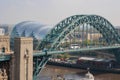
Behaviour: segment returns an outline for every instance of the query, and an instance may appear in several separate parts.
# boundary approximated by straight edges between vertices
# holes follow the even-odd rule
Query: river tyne
[[[55,77],[59,75],[65,78],[65,80],[82,80],[82,78],[84,78],[86,73],[88,72],[86,70],[78,69],[69,68],[54,66],[48,65],[46,66],[45,67],[42,71],[38,77],[38,79],[36,80],[52,80],[52,77]],[[120,80],[120,74],[113,73],[109,73],[97,72],[93,72],[89,71],[94,75],[95,79],[96,80]]]

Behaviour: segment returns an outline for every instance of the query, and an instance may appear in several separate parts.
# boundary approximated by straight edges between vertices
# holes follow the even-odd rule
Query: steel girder
[[[57,48],[64,39],[66,36],[68,34],[73,30],[79,26],[79,25],[84,24],[88,24],[92,26],[99,32],[100,32],[105,39],[106,41],[109,45],[113,43],[119,44],[120,42],[120,37],[111,23],[104,18],[100,16],[96,15],[74,15],[76,16],[72,16],[67,18],[56,25],[45,37],[41,42],[39,46],[39,49],[44,49],[47,44],[50,44],[51,46],[49,50],[53,50]]]
[[[70,25],[72,22],[80,17],[82,17],[86,15],[82,15],[78,16],[80,15],[74,15],[76,16],[72,16],[65,19],[58,24],[54,27],[53,28],[45,37],[41,42],[39,46],[39,49],[44,49],[46,44],[53,42],[52,40],[56,39],[60,34],[60,32],[61,34],[63,30],[67,28],[66,27]],[[56,35],[56,33],[57,33],[57,34]]]
[[[42,70],[44,66],[45,66],[48,61],[48,60],[51,55],[45,55],[43,56],[42,56],[38,57],[40,56],[34,57],[34,65],[35,63],[34,67],[33,76],[33,80],[37,80],[38,73],[39,74]]]

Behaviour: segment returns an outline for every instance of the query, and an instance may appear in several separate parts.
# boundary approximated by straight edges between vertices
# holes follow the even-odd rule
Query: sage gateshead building
[[[17,37],[33,37],[33,41],[34,47],[33,45],[34,50],[37,49],[39,42],[40,44],[41,39],[43,39],[47,33],[51,30],[52,27],[50,26],[44,25],[38,22],[30,21],[26,21],[19,23],[14,26],[11,33],[10,38],[11,36],[11,47],[13,50],[14,42],[14,38]]]

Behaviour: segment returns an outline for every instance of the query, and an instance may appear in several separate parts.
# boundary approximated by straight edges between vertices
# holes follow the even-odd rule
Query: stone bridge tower
[[[9,53],[10,51],[10,40],[9,36],[1,35],[0,36],[0,52]]]
[[[32,38],[28,38],[22,37],[20,38],[15,38],[14,49],[14,56],[15,60],[14,58],[15,62],[13,63],[15,63],[14,70],[14,79],[12,80],[32,80],[33,78],[33,39]]]

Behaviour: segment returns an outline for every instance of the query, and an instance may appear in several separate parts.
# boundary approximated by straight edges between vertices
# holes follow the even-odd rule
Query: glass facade
[[[11,48],[14,43],[14,40],[12,40],[16,37],[33,37],[34,41],[34,46],[36,43],[37,45],[39,41],[40,43],[40,40],[44,38],[46,34],[50,31],[52,27],[51,26],[47,26],[42,24],[38,22],[29,21],[26,21],[22,22],[14,26],[12,31],[11,34],[11,45],[12,43]],[[34,47],[35,49],[35,46]]]

